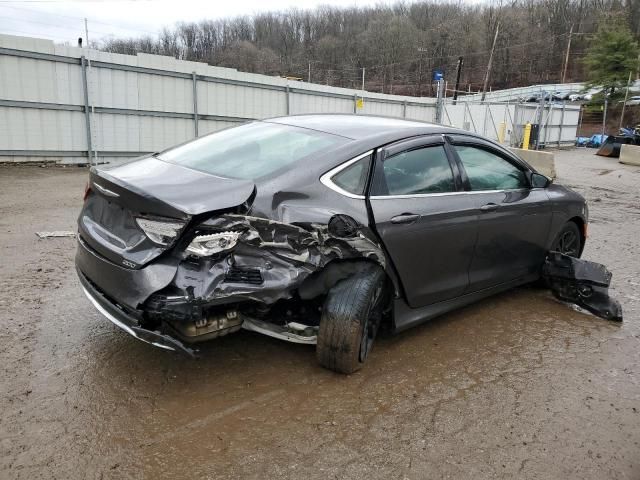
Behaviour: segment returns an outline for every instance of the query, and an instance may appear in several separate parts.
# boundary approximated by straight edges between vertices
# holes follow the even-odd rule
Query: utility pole
[[[365,67],[363,67],[362,70],[362,91],[364,94],[365,86]]]
[[[499,32],[500,21],[497,21],[496,29],[490,54],[486,72],[482,92],[481,101],[485,101],[487,87],[488,85],[493,58],[495,48]]]
[[[456,105],[457,100],[462,68],[463,64],[463,57],[459,56],[457,65],[457,69],[455,87],[453,97],[453,105]]]
[[[573,31],[573,23],[570,28],[569,36],[568,41],[565,59],[561,76],[561,83],[564,84],[566,79],[566,75],[568,67],[570,53],[571,43]]]
[[[629,89],[631,81],[632,76],[632,72],[630,70],[629,74],[629,78],[627,83],[624,101],[622,105],[622,109],[619,126],[619,129],[621,129],[623,125],[623,121],[625,112],[626,103],[628,99]]]
[[[85,35],[86,47],[88,48],[90,47],[89,43],[88,30],[88,24],[86,16],[84,19],[85,29]]]
[[[418,47],[418,51],[420,55],[419,60],[418,84],[418,97],[422,96],[422,91],[423,69],[423,54],[426,50],[426,48],[422,47]]]

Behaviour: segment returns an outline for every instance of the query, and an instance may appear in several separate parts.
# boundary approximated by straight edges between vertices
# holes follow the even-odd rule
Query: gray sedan
[[[401,119],[348,115],[301,115],[258,121],[214,133],[120,166],[91,170],[80,217],[76,266],[84,292],[99,311],[128,333],[155,346],[194,355],[196,343],[245,329],[297,343],[316,344],[317,358],[322,366],[344,373],[354,372],[365,362],[380,326],[395,333],[482,298],[538,279],[548,251],[555,250],[578,258],[584,246],[588,217],[584,198],[569,189],[555,184],[501,145],[466,131]]]

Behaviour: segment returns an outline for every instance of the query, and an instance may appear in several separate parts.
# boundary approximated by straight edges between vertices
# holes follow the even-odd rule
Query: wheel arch
[[[392,277],[384,266],[380,263],[372,259],[363,257],[364,258],[335,259],[329,262],[322,268],[307,277],[298,288],[298,293],[302,300],[308,300],[318,296],[327,294],[337,283],[363,270],[363,266],[370,265],[374,265],[380,268],[384,272],[386,288],[391,292],[395,291],[395,285]]]
[[[569,219],[568,222],[573,222],[577,226],[579,231],[581,244],[580,249],[580,256],[584,249],[587,236],[587,224],[583,218],[579,216],[574,216]]]

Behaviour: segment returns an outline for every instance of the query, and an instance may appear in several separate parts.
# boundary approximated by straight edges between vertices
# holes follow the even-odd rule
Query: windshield
[[[158,154],[159,159],[223,177],[253,180],[270,174],[280,169],[303,161],[315,153],[334,147],[348,141],[348,139],[335,135],[297,127],[270,123],[256,122],[220,131],[181,145]]]

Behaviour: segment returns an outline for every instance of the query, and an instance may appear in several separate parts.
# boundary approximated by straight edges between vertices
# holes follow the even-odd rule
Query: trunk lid
[[[148,157],[124,165],[102,170],[92,168],[90,172],[90,193],[85,202],[78,221],[80,235],[91,248],[118,265],[130,268],[141,268],[173,245],[191,219],[195,216],[210,212],[230,210],[243,204],[251,197],[255,187],[254,182],[219,177],[162,161],[153,157]],[[174,240],[162,245],[150,240],[136,220],[141,218],[166,224],[177,233]]]

